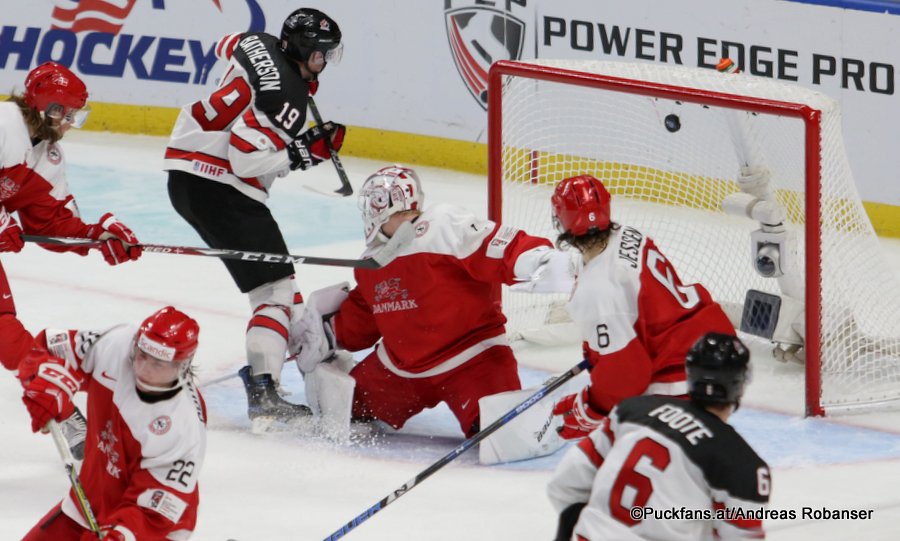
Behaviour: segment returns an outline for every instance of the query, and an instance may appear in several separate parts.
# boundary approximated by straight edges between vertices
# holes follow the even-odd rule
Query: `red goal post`
[[[603,180],[613,195],[613,218],[638,227],[655,239],[680,272],[683,281],[704,283],[738,326],[748,288],[787,298],[791,292],[804,310],[797,323],[805,322],[805,403],[807,415],[823,415],[833,409],[896,403],[900,396],[900,323],[898,288],[885,299],[861,285],[867,276],[887,285],[898,282],[885,263],[846,162],[840,131],[840,110],[832,99],[807,89],[761,78],[665,65],[604,62],[550,61],[521,62],[499,61],[490,69],[488,110],[489,218],[553,239],[548,198],[553,185],[571,175],[591,173]],[[738,186],[743,166],[767,169],[770,198],[786,211],[786,228],[798,237],[782,255],[798,280],[763,278],[752,270],[751,231],[761,226],[746,216],[729,215],[722,209],[724,199],[745,189]],[[524,336],[550,328],[565,299],[514,293],[504,289],[502,301],[512,335]],[[845,272],[842,252],[863,239],[867,261],[880,260],[872,273],[866,264]],[[895,386],[876,389],[886,373]],[[894,317],[895,323],[883,325],[885,317]]]

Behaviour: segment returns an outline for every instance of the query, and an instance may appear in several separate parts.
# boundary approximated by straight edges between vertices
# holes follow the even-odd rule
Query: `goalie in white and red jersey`
[[[333,121],[307,130],[306,117],[309,96],[316,92],[319,76],[328,64],[337,64],[342,56],[341,31],[335,21],[317,9],[298,8],[284,20],[280,38],[266,33],[231,34],[220,40],[215,53],[228,63],[219,86],[210,96],[182,107],[165,153],[165,169],[169,171],[168,192],[174,208],[210,247],[285,254],[288,250],[282,234],[266,202],[273,182],[293,170],[305,170],[330,158],[329,146],[336,151],[341,148],[346,127]],[[284,401],[276,392],[291,332],[291,319],[300,317],[302,298],[293,278],[293,264],[222,260],[240,291],[248,295],[252,312],[246,332],[247,366],[240,371],[248,396],[248,412],[251,419],[289,421],[309,414],[309,408]]]
[[[32,428],[37,433],[52,419],[61,419],[73,410],[72,395],[79,390],[87,392],[87,445],[79,479],[106,541],[159,541],[189,538],[195,526],[199,501],[198,479],[206,447],[206,414],[204,401],[193,382],[191,364],[198,345],[199,327],[196,321],[172,307],[166,307],[149,316],[140,326],[122,324],[102,331],[45,329],[37,338],[38,346],[20,367],[25,389],[23,400],[32,418]],[[30,530],[22,541],[96,541],[72,491]]]
[[[726,421],[738,407],[750,374],[749,351],[740,340],[729,334],[709,333],[692,345],[685,360],[690,401],[664,396],[643,396],[624,399],[596,429],[563,457],[548,486],[547,493],[560,518],[556,541],[644,540],[685,541],[765,537],[762,524],[771,489],[770,471],[766,463]]]
[[[555,405],[554,413],[564,417],[560,435],[567,439],[581,438],[596,428],[612,408],[624,398],[645,394],[685,396],[684,358],[688,348],[704,333],[714,331],[734,335],[734,329],[724,312],[701,284],[682,284],[671,262],[645,233],[633,227],[611,222],[610,194],[599,180],[588,174],[565,179],[558,184],[551,199],[553,218],[559,234],[557,246],[573,246],[581,253],[583,263],[566,309],[582,335],[584,356],[591,362],[591,383],[580,392],[563,398]]]
[[[527,278],[548,263],[547,257],[556,253],[547,239],[533,237],[520,230],[478,218],[464,208],[443,204],[424,208],[424,195],[418,175],[412,169],[398,165],[382,168],[367,179],[360,190],[359,202],[368,249],[363,257],[381,248],[400,227],[414,227],[415,235],[392,262],[380,269],[357,269],[354,273],[357,284],[350,292],[333,287],[315,292],[308,299],[298,363],[306,378],[307,392],[328,401],[347,388],[339,385],[332,389],[334,363],[318,364],[332,355],[337,347],[354,352],[375,346],[375,350],[349,372],[353,420],[380,420],[398,429],[415,414],[445,402],[457,419],[463,433],[470,436],[479,430],[479,398],[521,388],[516,360],[506,338],[505,318],[491,295],[493,288]]]

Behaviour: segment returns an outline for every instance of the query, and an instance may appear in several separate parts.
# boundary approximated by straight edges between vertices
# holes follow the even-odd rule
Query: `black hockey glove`
[[[294,170],[300,169],[306,170],[331,157],[326,138],[330,138],[332,150],[339,151],[342,145],[346,129],[344,125],[332,122],[326,122],[320,126],[316,126],[301,134],[288,145],[287,149],[291,164],[289,169]]]

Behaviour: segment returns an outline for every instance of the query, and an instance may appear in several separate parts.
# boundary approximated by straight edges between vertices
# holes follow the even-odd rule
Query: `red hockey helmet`
[[[590,229],[604,230],[610,226],[610,202],[611,196],[601,181],[591,175],[580,175],[565,179],[557,185],[551,199],[554,226],[561,235],[567,233],[576,236],[585,235]]]
[[[142,324],[138,332],[137,343],[137,348],[157,359],[171,362],[178,361],[182,362],[191,360],[198,346],[199,326],[195,320],[170,305],[149,316]]]
[[[198,345],[199,325],[195,320],[172,307],[168,306],[154,313],[143,322],[135,338],[135,355],[134,368],[138,386],[147,391],[162,392],[177,389],[184,384],[190,371],[192,360]]]
[[[86,116],[85,106],[88,98],[88,93],[84,82],[68,68],[55,62],[45,62],[32,70],[26,78],[24,98],[26,105],[52,116],[62,119],[68,116],[68,121],[75,127],[82,125]]]

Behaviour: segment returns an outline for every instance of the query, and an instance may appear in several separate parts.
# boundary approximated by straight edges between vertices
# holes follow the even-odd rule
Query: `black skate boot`
[[[272,421],[289,422],[310,416],[312,412],[309,407],[285,401],[278,393],[274,380],[270,374],[264,374],[257,376],[251,375],[251,366],[246,366],[239,370],[239,375],[244,384],[248,400],[248,415],[256,426],[258,420],[265,424],[271,424]]]
[[[73,414],[59,424],[61,431],[69,446],[70,451],[75,459],[80,461],[84,459],[84,450],[87,426],[85,417],[76,406]]]

